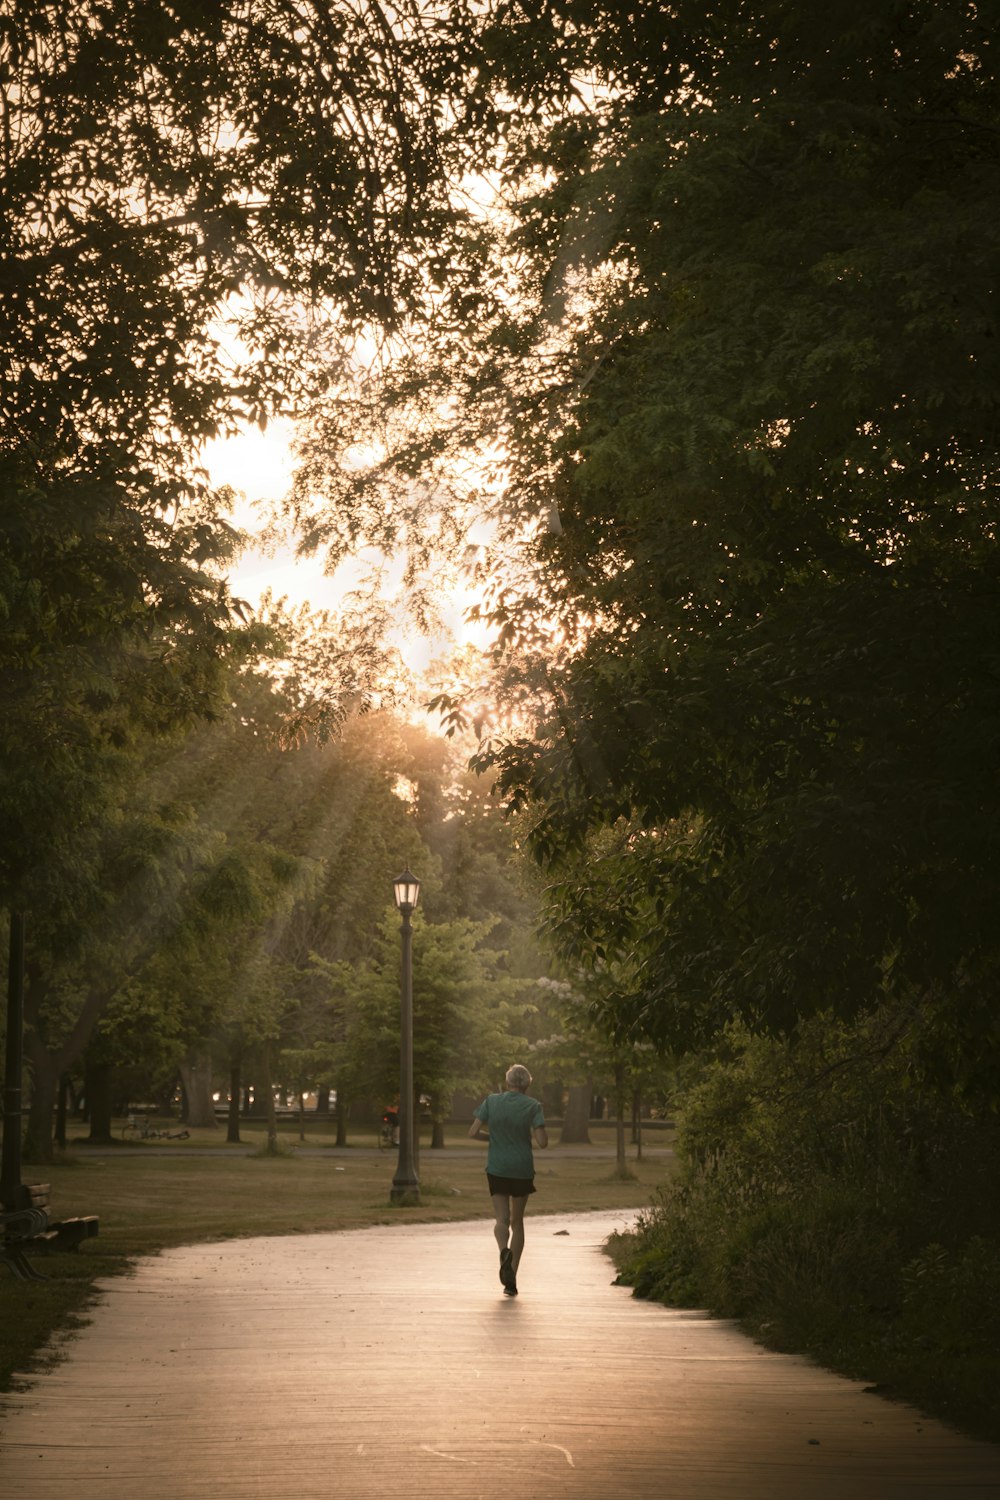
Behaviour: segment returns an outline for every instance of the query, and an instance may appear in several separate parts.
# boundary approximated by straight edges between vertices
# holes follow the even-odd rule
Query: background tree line
[[[332,963],[357,950],[359,913],[372,892],[323,889],[332,878],[309,834],[279,801],[256,826],[240,800],[292,762],[313,784],[348,773],[349,753],[320,745],[358,709],[390,693],[378,610],[314,628],[247,612],[225,580],[240,541],[227,519],[232,496],[212,491],[197,463],[204,440],[297,407],[351,360],[356,343],[383,337],[421,304],[457,317],[464,261],[447,187],[471,162],[461,123],[470,110],[462,8],[429,18],[416,6],[396,9],[248,4],[39,3],[6,11],[0,23],[0,348],[2,535],[0,539],[0,902],[29,920],[27,1039],[32,1078],[31,1149],[45,1156],[56,1082],[89,1057],[92,1103],[109,1108],[98,1081],[121,1058],[178,1056],[195,1093],[199,1045],[226,1027],[234,1069],[243,1045],[258,1046],[272,1070],[310,943]],[[362,816],[365,796],[389,814],[385,761],[344,795],[344,826]],[[273,748],[304,733],[314,740],[296,759]],[[455,101],[446,123],[437,106],[444,92]]]
[[[183,737],[154,737],[143,747],[100,842],[91,873],[100,900],[58,931],[38,913],[30,935],[27,1004],[30,1095],[29,1152],[37,1160],[51,1155],[53,1106],[60,1079],[85,1094],[91,1139],[106,1138],[125,1101],[170,1101],[182,1083],[188,1123],[215,1126],[217,1096],[232,1096],[231,1137],[238,1139],[239,1112],[249,1089],[274,1123],[274,1094],[333,1093],[343,1140],[352,1103],[367,1117],[396,1098],[398,1084],[400,941],[390,882],[404,862],[420,870],[421,882],[414,978],[417,1085],[429,1105],[437,1145],[455,1093],[475,1094],[498,1081],[507,1060],[552,1024],[539,1005],[549,961],[533,937],[538,915],[518,879],[518,854],[485,785],[446,741],[387,709],[351,716],[333,739],[308,735],[286,742],[288,680],[279,688],[258,669],[230,680],[230,712]]]

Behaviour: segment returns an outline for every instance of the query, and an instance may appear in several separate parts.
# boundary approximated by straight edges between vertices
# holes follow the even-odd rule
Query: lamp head
[[[417,905],[420,887],[420,883],[417,877],[407,868],[393,880],[393,884],[395,904],[402,912],[412,912]]]

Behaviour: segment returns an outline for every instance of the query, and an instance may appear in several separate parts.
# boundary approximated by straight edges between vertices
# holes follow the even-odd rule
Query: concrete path
[[[439,1497],[474,1500],[508,1492],[517,1500],[936,1500],[1000,1497],[1000,1448],[971,1441],[804,1362],[761,1350],[724,1322],[637,1302],[612,1283],[613,1269],[598,1247],[625,1214],[530,1218],[518,1299],[502,1296],[490,1226],[483,1223],[388,1228],[287,1239],[252,1239],[170,1251],[142,1263],[132,1278],[107,1281],[93,1324],[68,1345],[66,1358],[27,1392],[3,1399],[0,1493],[6,1500],[350,1500]]]

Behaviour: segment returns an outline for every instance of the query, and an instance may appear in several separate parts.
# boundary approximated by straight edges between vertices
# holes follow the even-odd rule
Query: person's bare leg
[[[510,1247],[512,1254],[512,1264],[515,1276],[523,1250],[525,1240],[524,1217],[528,1197],[515,1197],[510,1200]]]
[[[494,1232],[498,1247],[502,1251],[508,1247],[511,1221],[510,1205],[511,1201],[507,1195],[495,1194],[491,1198],[495,1217]]]

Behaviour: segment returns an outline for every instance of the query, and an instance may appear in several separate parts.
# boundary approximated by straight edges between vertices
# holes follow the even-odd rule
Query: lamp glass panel
[[[393,881],[395,899],[397,907],[402,908],[406,906],[412,908],[416,907],[419,895],[420,881],[407,869]]]

